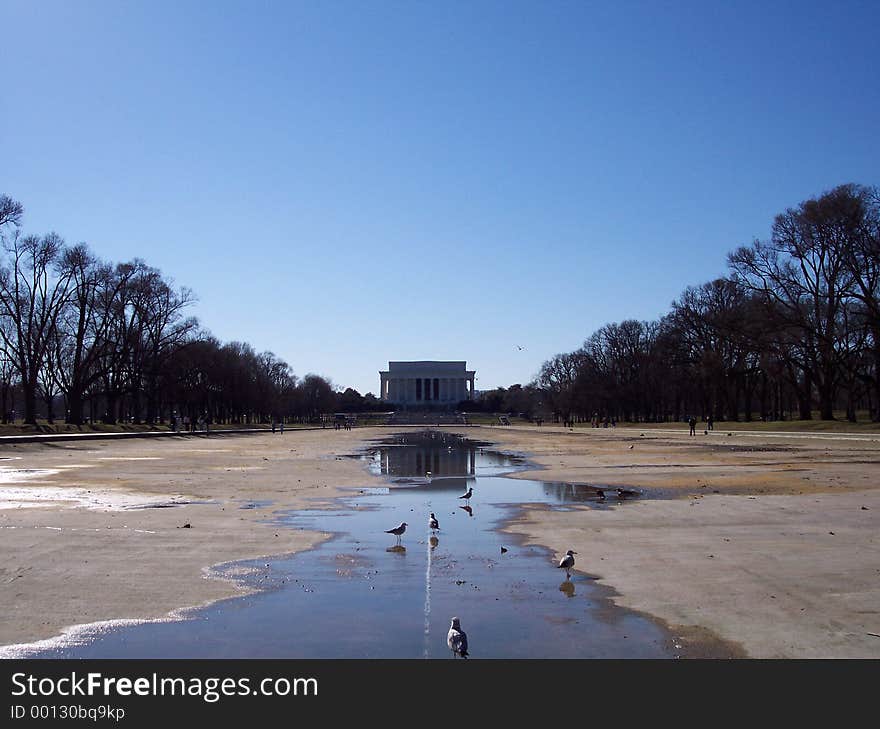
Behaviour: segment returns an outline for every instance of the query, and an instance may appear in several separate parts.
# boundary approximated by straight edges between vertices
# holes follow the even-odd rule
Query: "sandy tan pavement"
[[[616,590],[615,601],[677,626],[706,628],[755,657],[880,656],[880,623],[880,548],[878,541],[880,438],[727,434],[723,429],[690,439],[685,431],[655,432],[629,428],[572,431],[545,427],[469,428],[461,432],[527,455],[542,469],[515,475],[555,481],[634,486],[660,495],[602,509],[577,508],[563,513],[529,507],[509,529],[561,553],[570,548],[579,552],[577,566]],[[289,431],[278,434],[20,445],[0,447],[0,508],[0,646],[52,637],[71,625],[114,619],[161,618],[178,609],[241,593],[240,584],[219,578],[212,566],[232,561],[294,552],[310,547],[323,536],[271,524],[275,511],[300,508],[340,494],[342,488],[377,484],[361,462],[346,457],[373,438],[391,435],[387,429],[366,428],[349,431]],[[181,501],[205,502],[165,508],[127,508]],[[242,504],[271,501],[261,508],[241,509]],[[3,469],[19,473],[3,484]],[[70,501],[58,502],[60,488]]]

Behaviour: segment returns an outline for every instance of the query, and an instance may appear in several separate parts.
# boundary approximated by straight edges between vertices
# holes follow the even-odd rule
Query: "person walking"
[[[695,432],[697,421],[694,416],[690,416],[688,421],[690,429],[689,436],[695,436],[697,432]]]

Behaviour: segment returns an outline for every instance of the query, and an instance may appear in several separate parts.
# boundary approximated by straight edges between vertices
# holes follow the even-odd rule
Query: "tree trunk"
[[[47,422],[50,424],[54,424],[54,395],[50,394],[44,398],[47,406]]]
[[[801,386],[797,388],[796,397],[797,395],[799,415],[800,420],[812,420],[812,379],[809,372],[805,372],[802,381]]]
[[[84,402],[82,392],[71,390],[67,394],[68,406],[68,410],[66,422],[69,424],[79,425],[83,425],[83,418]]]
[[[106,424],[112,425],[117,423],[116,417],[117,399],[116,394],[108,392],[106,396],[106,409],[102,421]]]
[[[25,412],[24,417],[24,424],[36,425],[36,405],[37,401],[36,392],[36,383],[28,383],[23,381],[22,386],[24,401]]]
[[[856,410],[854,392],[853,388],[849,386],[847,394],[847,401],[846,416],[848,421],[852,423],[856,423]]]
[[[163,412],[160,403],[160,396],[157,373],[150,371],[146,378],[145,396],[146,406],[145,421],[150,424],[155,424],[163,421]]]
[[[880,422],[880,328],[873,328],[874,348],[874,375],[873,379],[874,395],[874,406],[871,413],[872,422]]]
[[[827,379],[819,386],[820,414],[821,420],[834,420],[833,409],[833,386]]]
[[[142,422],[141,417],[141,390],[136,387],[132,392],[130,397],[131,405],[131,412],[133,423],[139,424]]]

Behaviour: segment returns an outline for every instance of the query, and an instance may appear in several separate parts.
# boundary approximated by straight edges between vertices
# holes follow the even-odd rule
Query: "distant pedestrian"
[[[275,434],[276,430],[276,422],[274,418],[273,417],[271,428],[273,434]]]
[[[709,415],[707,419],[707,428],[709,431],[713,430],[714,426],[714,420],[712,415]]]
[[[283,419],[281,419],[280,424],[280,434],[283,434],[284,432],[284,423]]]
[[[694,416],[690,416],[688,423],[690,428],[690,436],[696,436],[695,428],[696,429],[697,420]]]

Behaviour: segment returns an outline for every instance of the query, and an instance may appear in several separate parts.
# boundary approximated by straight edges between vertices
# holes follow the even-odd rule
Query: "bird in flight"
[[[459,617],[452,617],[451,624],[447,637],[447,644],[452,652],[454,659],[457,655],[466,659],[468,655],[468,642],[466,633],[461,629]]]
[[[575,561],[573,555],[577,553],[569,549],[566,554],[560,561],[557,567],[566,570],[567,579],[570,578],[570,571],[574,565]]]

